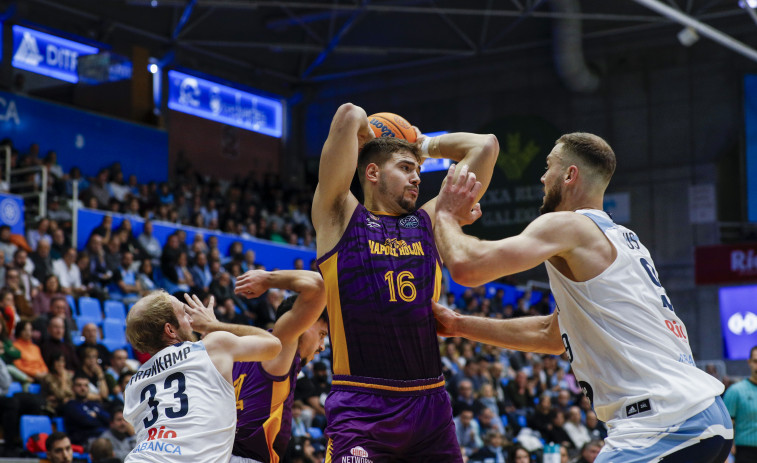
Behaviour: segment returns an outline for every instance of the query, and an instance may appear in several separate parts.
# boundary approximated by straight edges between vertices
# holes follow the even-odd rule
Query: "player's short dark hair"
[[[281,302],[276,311],[276,322],[285,314],[291,310],[298,296],[299,295],[295,294],[286,298]],[[318,319],[328,323],[328,318],[327,311],[325,308]]]
[[[751,358],[754,354],[755,351],[757,351],[757,345],[755,345],[755,346],[751,348],[750,353],[750,360]]]
[[[421,161],[420,150],[416,143],[411,143],[404,139],[389,137],[381,137],[370,140],[366,143],[359,154],[357,167],[358,177],[362,187],[365,180],[365,170],[370,163],[374,163],[381,166],[392,157],[392,155],[402,150],[410,152],[420,164]]]
[[[608,181],[612,176],[616,167],[616,158],[612,149],[606,141],[600,137],[594,134],[579,132],[562,135],[554,144],[563,143],[563,149],[576,156],[587,164],[592,167]]]
[[[49,435],[46,440],[45,443],[46,448],[48,449],[52,448],[55,443],[62,440],[69,437],[68,436],[65,432],[56,431]]]

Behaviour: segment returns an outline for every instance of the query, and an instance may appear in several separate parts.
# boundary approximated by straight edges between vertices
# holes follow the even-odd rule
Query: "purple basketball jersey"
[[[291,436],[292,417],[291,412],[296,381],[299,372],[301,359],[297,353],[287,376],[272,376],[264,370],[259,362],[235,362],[233,366],[233,380],[237,401],[237,427],[232,454],[266,463],[278,463],[284,455]]]
[[[333,353],[333,372],[340,380],[346,377],[359,377],[361,385],[367,385],[371,378],[407,381],[440,377],[442,371],[434,317],[431,308],[431,299],[438,300],[441,289],[441,264],[434,242],[431,221],[427,213],[420,209],[413,213],[400,216],[384,215],[369,212],[363,205],[358,205],[339,243],[330,251],[317,260],[326,286],[331,342]]]

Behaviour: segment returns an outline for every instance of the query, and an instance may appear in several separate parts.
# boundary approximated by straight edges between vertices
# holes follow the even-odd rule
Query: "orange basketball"
[[[382,112],[368,116],[369,124],[376,137],[391,137],[404,139],[412,143],[416,142],[416,133],[411,124],[405,119],[399,115],[387,112]]]

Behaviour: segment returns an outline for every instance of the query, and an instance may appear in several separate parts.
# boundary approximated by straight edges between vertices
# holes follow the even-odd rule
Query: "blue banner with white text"
[[[168,107],[173,110],[278,138],[282,138],[283,128],[283,106],[282,101],[243,91],[194,76],[171,70],[168,74]]]
[[[98,48],[58,37],[53,35],[18,25],[13,25],[13,40],[12,65],[17,68],[44,75],[72,83],[78,83],[77,65],[79,57],[98,53]]]
[[[0,138],[9,137],[22,154],[34,143],[39,143],[41,156],[51,149],[58,153],[58,162],[66,173],[74,166],[79,166],[84,176],[95,176],[98,170],[119,161],[125,176],[135,174],[141,183],[166,181],[168,176],[168,137],[165,131],[119,120],[11,93],[0,91]]]

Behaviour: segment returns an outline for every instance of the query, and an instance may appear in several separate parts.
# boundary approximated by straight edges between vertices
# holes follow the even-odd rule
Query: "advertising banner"
[[[13,25],[13,53],[12,65],[17,68],[44,75],[72,83],[77,83],[79,79],[77,70],[79,57],[98,53],[98,48],[69,40],[18,25]]]
[[[282,138],[283,128],[283,105],[281,101],[230,87],[194,76],[172,70],[168,72],[169,88],[168,107],[173,110],[278,138]]]

